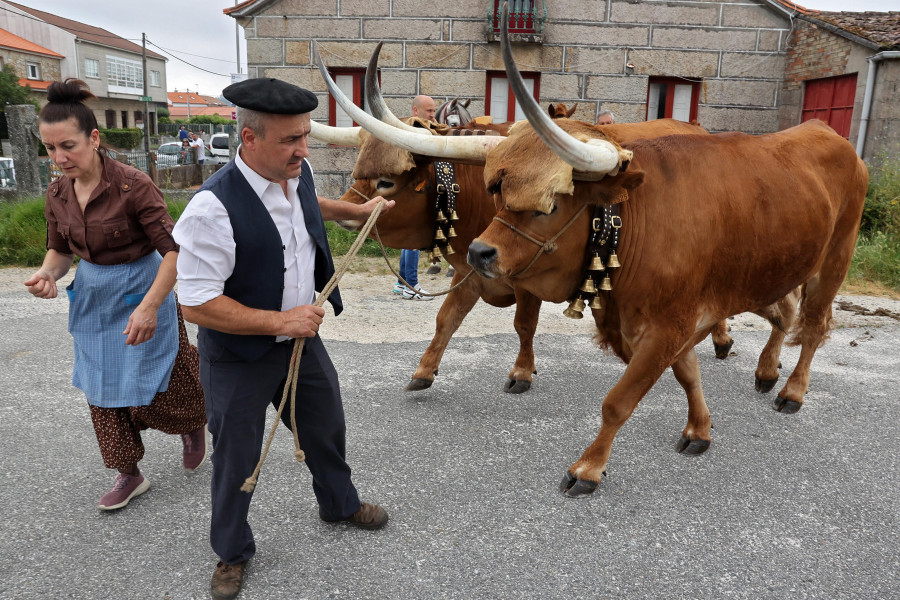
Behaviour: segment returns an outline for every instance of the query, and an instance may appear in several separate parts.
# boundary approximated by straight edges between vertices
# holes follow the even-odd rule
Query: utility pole
[[[190,123],[191,116],[190,113],[190,91],[189,87],[186,87],[187,103],[187,119],[189,125]]]
[[[144,102],[143,126],[144,134],[144,149],[147,154],[150,150],[149,141],[149,110],[148,81],[147,64],[146,51],[146,35],[142,32],[142,60],[143,82],[143,95],[142,99]]]

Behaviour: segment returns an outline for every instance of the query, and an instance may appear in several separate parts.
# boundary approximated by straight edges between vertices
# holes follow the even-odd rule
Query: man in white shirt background
[[[205,145],[200,135],[196,133],[191,133],[192,140],[189,146],[197,148],[197,154],[198,164],[204,164],[205,156]]]
[[[317,197],[307,156],[310,113],[319,103],[313,93],[277,79],[251,79],[231,85],[222,94],[237,105],[238,124],[242,142],[234,159],[208,179],[190,202],[173,230],[180,247],[178,266],[179,298],[186,319],[199,325],[200,368],[213,447],[211,545],[220,559],[210,583],[213,599],[234,598],[241,590],[246,563],[257,551],[247,518],[252,495],[239,490],[245,478],[252,474],[261,453],[267,406],[280,404],[295,338],[307,338],[299,366],[298,390],[294,399],[300,446],[305,451],[321,520],[376,530],[387,523],[388,514],[378,505],[360,502],[345,460],[345,423],[337,374],[317,332],[326,310],[313,305],[316,289],[321,290],[335,272],[322,219],[367,219],[381,197],[360,205]],[[343,309],[336,289],[328,296],[336,315]],[[289,426],[290,405],[283,412],[283,421]],[[390,200],[382,210],[394,206]]]

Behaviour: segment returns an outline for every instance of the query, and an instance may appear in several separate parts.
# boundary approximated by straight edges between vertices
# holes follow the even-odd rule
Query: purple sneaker
[[[134,475],[119,473],[116,477],[114,487],[99,500],[98,507],[101,510],[113,510],[121,508],[127,505],[131,499],[147,491],[150,487],[150,482],[142,474]]]
[[[185,469],[190,472],[194,471],[206,460],[208,452],[207,437],[207,427],[205,425],[190,433],[181,435],[183,443],[183,465]]]

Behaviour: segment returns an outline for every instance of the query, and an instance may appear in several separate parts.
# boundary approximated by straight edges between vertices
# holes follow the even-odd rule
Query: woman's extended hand
[[[141,303],[132,313],[123,334],[127,336],[125,341],[126,345],[136,346],[153,338],[157,325],[157,315],[158,309],[146,307]]]
[[[37,298],[51,299],[57,297],[57,287],[55,278],[51,275],[43,270],[39,270],[30,277],[24,284],[29,292]]]

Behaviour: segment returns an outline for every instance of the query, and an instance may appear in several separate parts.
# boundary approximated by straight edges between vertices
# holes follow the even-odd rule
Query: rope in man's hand
[[[296,393],[299,370],[299,364],[306,338],[296,338],[294,345],[283,395],[273,426],[269,433],[268,439],[260,459],[252,475],[247,478],[240,490],[249,493],[254,491],[261,468],[266,458],[288,397],[294,398]],[[371,231],[386,201],[382,200],[377,204],[332,277],[315,300],[314,305],[321,307],[347,270]],[[291,425],[295,448],[294,455],[298,462],[303,462],[305,458],[305,453],[300,447],[296,421],[295,408],[296,402],[291,402]]]

